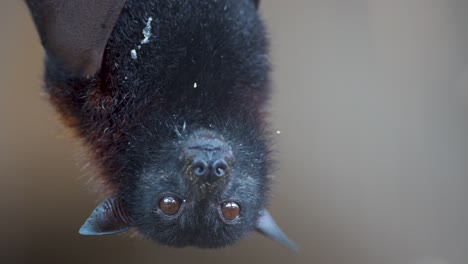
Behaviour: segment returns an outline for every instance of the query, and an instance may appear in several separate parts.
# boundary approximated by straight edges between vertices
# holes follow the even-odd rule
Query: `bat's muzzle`
[[[212,132],[208,131],[200,131],[191,136],[186,143],[181,157],[183,161],[184,171],[187,176],[195,183],[200,185],[212,184],[224,182],[228,179],[231,174],[234,161],[233,153],[230,146],[219,137]]]

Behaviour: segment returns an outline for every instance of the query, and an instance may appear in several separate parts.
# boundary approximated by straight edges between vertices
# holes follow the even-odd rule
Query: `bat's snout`
[[[234,160],[233,154],[230,146],[212,132],[206,131],[202,131],[191,136],[186,142],[186,146],[183,150],[182,159],[183,161],[185,174],[198,183],[202,184],[219,182],[225,181],[230,176]]]

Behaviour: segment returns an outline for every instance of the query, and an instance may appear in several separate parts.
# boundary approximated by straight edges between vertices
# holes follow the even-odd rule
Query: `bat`
[[[257,10],[259,0],[99,0],[26,0],[45,52],[44,86],[52,104],[56,108],[64,123],[74,131],[89,151],[89,159],[99,170],[99,178],[111,196],[96,207],[78,232],[83,235],[105,235],[134,230],[146,238],[166,246],[183,247],[217,248],[232,245],[251,232],[259,232],[294,250],[298,248],[283,232],[266,209],[271,182],[270,176],[272,172],[271,143],[267,122],[268,112],[266,105],[270,94],[268,42],[265,29]]]

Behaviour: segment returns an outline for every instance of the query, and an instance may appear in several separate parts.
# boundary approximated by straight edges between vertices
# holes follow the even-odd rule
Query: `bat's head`
[[[119,195],[100,204],[80,230],[82,234],[94,235],[115,233],[135,228],[145,237],[165,245],[178,247],[191,246],[206,248],[223,247],[234,243],[248,233],[255,230],[267,235],[294,249],[295,245],[284,235],[266,210],[264,210],[267,195],[269,166],[268,153],[265,142],[260,138],[252,138],[253,133],[246,133],[251,136],[232,135],[228,132],[221,133],[205,129],[196,129],[190,133],[185,133],[185,125],[182,133],[177,132],[175,137],[162,140],[155,146],[146,141],[146,152],[139,157],[141,169],[133,179],[132,183]]]
[[[264,173],[266,161],[261,159],[261,153],[247,161],[246,151],[217,133],[207,130],[198,130],[193,133],[176,141],[169,141],[166,147],[161,148],[160,153],[167,156],[161,161],[155,162],[143,172],[140,179],[128,200],[135,222],[135,226],[146,236],[161,243],[172,246],[218,247],[232,244],[246,233],[255,229],[255,224],[264,205],[265,195],[266,178]]]

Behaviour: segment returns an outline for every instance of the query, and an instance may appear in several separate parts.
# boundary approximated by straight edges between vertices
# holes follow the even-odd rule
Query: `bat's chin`
[[[154,241],[165,246],[177,248],[193,247],[197,248],[208,249],[215,249],[227,247],[232,245],[238,242],[239,238],[230,238],[229,236],[217,237],[214,233],[213,236],[209,237],[197,235],[195,237],[184,240],[179,238],[177,241]]]

